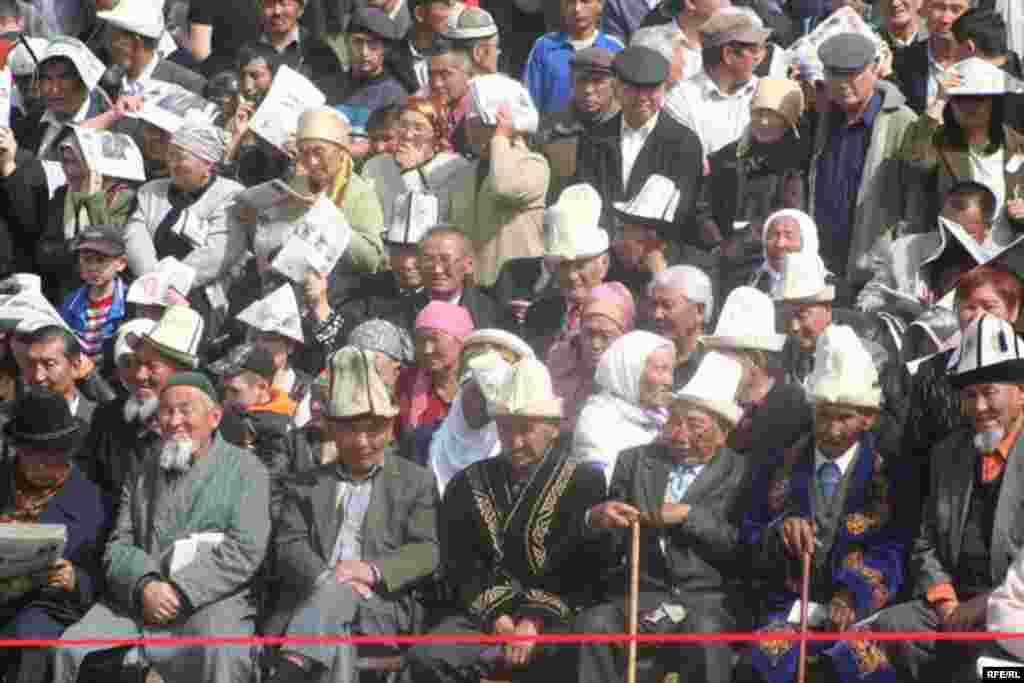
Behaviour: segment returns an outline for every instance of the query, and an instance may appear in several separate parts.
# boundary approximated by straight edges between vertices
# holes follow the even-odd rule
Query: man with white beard
[[[146,319],[137,319],[124,324],[119,331],[114,352],[117,375],[129,394],[125,397],[97,407],[85,445],[79,453],[79,465],[96,484],[115,500],[120,500],[121,486],[129,479],[143,459],[160,445],[156,417],[160,393],[171,375],[193,368],[198,361],[190,345],[191,339],[181,330],[202,329],[202,320],[197,313],[183,306],[167,307],[159,323]]]
[[[1019,507],[1024,480],[1021,467],[1024,449],[1019,437],[1024,424],[1024,340],[1017,336],[1011,324],[987,313],[975,318],[964,331],[962,342],[948,363],[950,383],[959,391],[960,406],[969,426],[955,432],[932,448],[931,481],[920,532],[911,549],[910,568],[914,600],[883,610],[875,624],[876,631],[986,631],[989,594],[1002,583],[1013,560],[1021,550]],[[899,681],[930,680],[942,669],[947,680],[973,680],[958,668],[973,665],[968,642],[941,642],[916,640],[888,650]]]

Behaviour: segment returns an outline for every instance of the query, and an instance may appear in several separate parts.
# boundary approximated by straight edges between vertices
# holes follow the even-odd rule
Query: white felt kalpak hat
[[[129,334],[126,338],[131,348],[136,348],[139,343],[147,342],[163,355],[181,364],[194,369],[198,367],[199,361],[198,352],[204,329],[204,321],[200,314],[186,306],[173,305],[166,308],[160,320],[150,332],[137,335]]]
[[[783,263],[783,280],[775,295],[776,301],[795,303],[821,303],[832,302],[835,298],[835,287],[826,283],[826,271],[817,255],[800,252],[786,254]]]
[[[627,202],[619,202],[614,204],[614,208],[625,222],[634,222],[658,224],[673,224],[680,199],[681,193],[675,182],[662,175],[654,174],[647,178],[637,195]]]
[[[118,330],[114,347],[114,359],[115,365],[119,365],[122,358],[135,352],[132,346],[130,338],[133,335],[137,337],[151,333],[157,322],[147,318],[137,318],[124,323]]]
[[[752,349],[773,352],[781,351],[786,339],[785,335],[777,333],[775,329],[775,304],[768,295],[753,287],[741,286],[734,289],[727,298],[720,314],[713,334],[702,338],[703,344],[708,348],[741,349]]]
[[[237,315],[238,320],[261,332],[277,334],[293,340],[301,344],[304,340],[300,313],[293,289],[290,284],[285,284],[265,297],[251,304]]]
[[[959,347],[952,353],[948,366],[950,383],[957,389],[976,384],[1001,383],[1024,384],[1024,342],[1015,332],[1011,324],[988,314],[982,314],[972,321],[963,333]]]
[[[429,229],[439,223],[440,214],[438,196],[420,191],[410,191],[397,196],[394,201],[391,222],[383,239],[386,243],[402,245],[417,245]]]
[[[464,341],[463,346],[464,350],[474,345],[483,345],[491,347],[495,350],[506,350],[515,356],[516,360],[536,357],[533,349],[520,337],[504,330],[493,328],[486,328],[472,332]]]
[[[604,253],[609,249],[610,241],[607,232],[599,227],[603,201],[597,191],[590,184],[578,184],[566,188],[561,194],[557,202],[546,210],[544,216],[544,227],[546,256],[553,258],[571,260],[594,257]]]
[[[535,358],[525,358],[512,366],[504,382],[498,390],[494,400],[495,415],[517,416],[559,419],[562,413],[562,399],[554,394],[550,374],[546,366]]]
[[[1019,81],[1003,70],[977,57],[971,57],[954,65],[953,69],[963,78],[961,84],[948,90],[948,96],[997,96],[1019,91]]]
[[[163,12],[163,3],[156,0],[120,0],[113,9],[96,13],[97,18],[104,21],[121,30],[154,39],[160,38],[164,31],[165,27]]]
[[[829,325],[819,338],[815,352],[814,369],[806,381],[808,395],[813,401],[867,408],[879,408],[881,404],[881,392],[878,373],[870,354],[852,328],[847,326]]]
[[[734,359],[712,351],[703,358],[696,372],[689,382],[680,390],[673,394],[673,403],[689,404],[711,412],[735,426],[742,419],[743,411],[736,401],[736,396],[743,374],[742,366]]]
[[[397,415],[399,410],[393,399],[391,390],[379,375],[373,351],[349,346],[338,350],[330,360],[330,380],[329,399],[325,406],[328,416],[335,418],[349,418],[364,415],[372,415],[389,418]]]

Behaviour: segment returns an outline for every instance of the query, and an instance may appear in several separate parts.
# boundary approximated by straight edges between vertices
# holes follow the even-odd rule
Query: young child
[[[60,308],[60,314],[80,339],[83,351],[90,359],[100,365],[111,350],[118,329],[125,316],[125,304],[126,286],[120,275],[127,267],[124,238],[120,228],[113,226],[93,226],[79,233],[72,245],[72,250],[78,254],[80,278],[86,283],[67,297]]]

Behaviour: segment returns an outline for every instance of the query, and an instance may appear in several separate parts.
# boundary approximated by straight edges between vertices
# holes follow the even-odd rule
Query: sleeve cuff
[[[933,586],[928,589],[926,595],[927,602],[932,605],[945,601],[950,600],[955,602],[958,601],[957,595],[955,589],[951,583],[941,583]]]

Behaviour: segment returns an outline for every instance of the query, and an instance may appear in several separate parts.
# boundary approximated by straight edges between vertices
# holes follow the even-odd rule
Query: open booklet
[[[44,570],[62,557],[66,543],[67,530],[64,524],[19,524],[0,524],[0,579],[5,579],[33,574]]]
[[[176,84],[151,78],[145,85],[142,93],[143,104],[140,110],[128,114],[173,134],[187,121],[211,122],[217,117],[218,109],[216,104]]]
[[[135,142],[129,135],[94,129],[72,126],[75,135],[87,166],[103,176],[143,182],[147,179],[142,154]]]
[[[294,201],[309,204],[315,203],[315,195],[302,193],[290,187],[288,183],[276,177],[275,179],[250,187],[236,195],[235,201],[239,204],[255,209],[260,212],[266,212]]]

